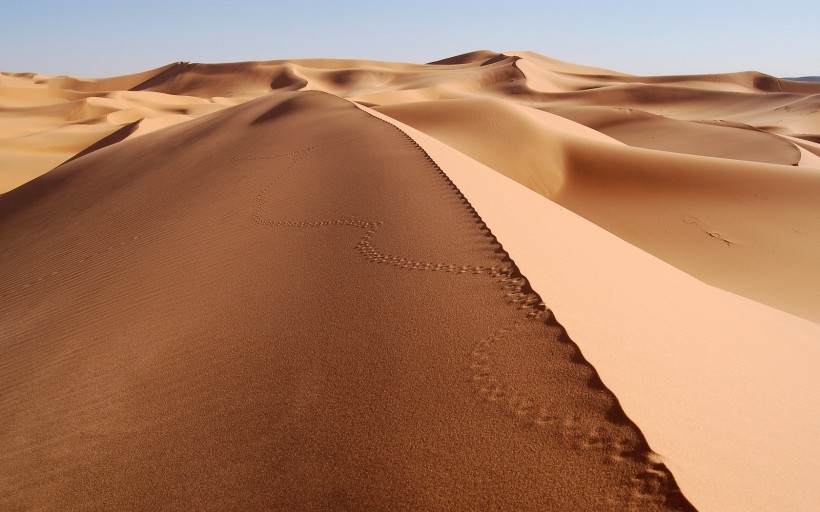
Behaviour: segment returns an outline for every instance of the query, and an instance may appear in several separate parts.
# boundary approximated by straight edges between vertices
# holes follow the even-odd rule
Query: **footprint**
[[[298,165],[314,148],[308,148],[272,156],[245,157],[237,156],[233,160],[292,158],[285,168],[257,194],[252,218],[257,224],[274,227],[314,228],[336,226],[352,227],[363,230],[362,236],[353,248],[369,263],[393,266],[400,270],[445,273],[459,275],[483,275],[496,279],[501,298],[521,313],[518,319],[476,342],[468,356],[469,381],[481,399],[521,425],[542,429],[552,429],[567,445],[583,450],[599,451],[607,462],[635,461],[639,454],[637,442],[617,434],[618,425],[596,424],[596,420],[572,412],[574,399],[555,388],[560,382],[533,376],[541,372],[577,371],[576,351],[569,350],[566,343],[561,343],[563,331],[538,296],[530,289],[526,279],[518,274],[512,264],[482,266],[434,261],[422,261],[382,252],[374,242],[383,223],[379,221],[356,218],[290,221],[263,217],[268,194],[283,177],[296,169]],[[662,503],[667,492],[675,488],[663,464],[647,461],[645,468],[632,479],[631,508],[638,510],[651,503]],[[536,341],[523,337],[520,344],[516,338],[517,331],[525,325],[542,329]],[[582,400],[596,400],[596,391],[581,390]],[[487,237],[493,237],[479,217],[475,215]],[[473,209],[452,184],[466,208]],[[698,218],[685,218],[683,222],[698,223]],[[430,165],[446,178],[431,159]],[[499,252],[504,252],[500,245],[495,243]]]

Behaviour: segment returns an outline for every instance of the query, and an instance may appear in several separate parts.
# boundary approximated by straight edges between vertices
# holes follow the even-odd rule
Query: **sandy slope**
[[[569,510],[608,494],[615,509],[639,498],[642,510],[656,482],[672,485],[667,472],[646,469],[645,445],[631,421],[611,425],[612,395],[598,385],[579,411],[523,361],[552,366],[568,356],[485,334],[491,325],[504,328],[508,313],[495,307],[485,273],[470,281],[442,261],[492,268],[498,264],[474,221],[460,221],[461,203],[411,179],[419,149],[346,104],[321,95],[279,104],[281,92],[319,90],[350,99],[422,131],[418,137],[475,204],[563,324],[674,473],[688,496],[701,510],[813,510],[812,477],[818,473],[812,435],[820,425],[815,402],[820,282],[820,84],[783,80],[753,72],[672,77],[640,77],[568,63],[527,52],[476,51],[426,65],[326,59],[208,64],[178,63],[132,75],[100,79],[0,73],[0,194],[2,239],[2,349],[8,376],[0,381],[0,399],[21,414],[5,419],[3,466],[16,468],[0,485],[8,504],[32,499],[47,509],[66,495],[79,507],[92,487],[113,489],[88,506],[125,508],[158,499],[156,484],[181,471],[188,471],[189,490],[179,481],[167,491],[182,509],[212,491],[254,504],[291,493],[281,476],[266,496],[254,482],[287,462],[296,481],[316,491],[300,495],[308,506],[338,506],[349,501],[449,508],[495,496],[500,507],[523,494]],[[455,353],[468,354],[472,392],[489,399],[480,407],[454,379]],[[357,462],[337,479],[320,469],[323,454]],[[373,212],[403,226],[366,237]],[[620,459],[637,438],[640,449],[613,467],[588,472],[602,456]],[[330,172],[342,164],[373,187],[352,186]],[[420,448],[418,439],[470,425],[457,443],[438,437]],[[576,363],[561,374],[561,387],[594,370]],[[412,274],[459,277],[456,287],[431,278],[399,277],[391,265]],[[287,441],[285,452],[256,435],[270,428]],[[542,421],[543,396],[567,409]],[[562,330],[552,325],[521,339],[554,339]],[[752,300],[709,287],[642,252],[646,251],[696,278]],[[465,155],[541,194],[528,194]],[[468,476],[458,458],[478,457],[478,470]],[[400,342],[371,354],[375,336]],[[364,445],[391,456],[357,459]],[[360,356],[371,362],[352,379],[350,367]],[[358,248],[340,260],[327,260],[340,247]],[[72,157],[73,161],[24,187],[20,186]],[[397,433],[374,440],[362,437],[365,430]],[[441,353],[441,332],[459,342]],[[429,400],[429,409],[388,405]],[[565,465],[543,468],[540,455]],[[249,481],[257,494],[237,497]],[[345,350],[322,351],[328,339]],[[312,171],[292,182],[295,168]],[[268,99],[218,113],[272,93]],[[424,395],[429,381],[442,393]],[[286,217],[264,215],[270,205]],[[296,449],[312,454],[296,461]]]
[[[820,169],[820,84],[785,80],[754,72],[664,77],[640,77],[558,61],[534,53],[478,51],[425,65],[355,60],[317,59],[216,64],[177,63],[143,73],[104,79],[41,76],[34,74],[0,74],[0,190],[9,189],[44,172],[94,143],[97,148],[124,135],[117,130],[139,121],[126,137],[134,137],[275,91],[322,90],[372,106],[443,141],[702,280],[814,321],[820,321],[820,303],[815,291],[820,284],[820,269],[814,248],[820,239],[816,217],[816,200],[791,201],[794,188],[810,199],[818,193],[814,169]],[[555,113],[632,147],[661,151],[662,155],[609,145],[578,143],[579,128],[539,112]],[[684,192],[677,185],[695,172],[699,184]],[[755,176],[737,191],[737,174]],[[772,163],[767,169],[747,162]],[[459,104],[453,100],[486,101]],[[782,168],[795,165],[806,172]],[[696,161],[683,155],[707,157]]]
[[[629,416],[641,426],[652,446],[672,469],[684,492],[699,510],[734,511],[815,510],[820,494],[813,481],[820,470],[820,451],[814,426],[820,425],[820,381],[815,377],[820,360],[820,325],[706,285],[626,243],[576,215],[507,180],[490,169],[411,128],[402,126],[428,151],[481,214],[501,243],[514,255],[518,266],[552,309],[617,396]]]
[[[230,110],[90,154],[0,197],[0,237],[11,242],[0,251],[3,303],[0,441],[0,509],[333,509],[472,510],[476,508],[546,510],[691,510],[664,466],[648,450],[644,438],[525,281],[470,206],[423,151],[402,132],[341,99],[320,92],[270,96]]]
[[[126,90],[150,76],[150,72],[116,79],[83,80],[66,77],[44,77],[32,74],[0,74],[0,170],[0,194],[40,175],[132,123],[139,122],[141,127],[128,135],[143,134],[168,125],[183,122],[230,105],[188,96]]]
[[[820,203],[820,171],[815,169],[737,161],[630,147],[552,115],[494,99],[465,99],[378,107],[379,111],[407,123],[465,153],[680,268],[705,281],[815,321],[820,321],[820,263],[817,256],[820,245]],[[749,146],[777,157],[779,148],[748,140]],[[748,132],[769,138],[774,135]],[[731,145],[719,146],[731,152]]]

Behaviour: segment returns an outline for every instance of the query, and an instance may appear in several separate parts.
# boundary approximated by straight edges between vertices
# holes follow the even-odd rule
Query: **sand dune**
[[[479,99],[417,103],[381,107],[377,110],[427,133],[598,224],[617,235],[705,281],[815,321],[820,321],[820,297],[816,292],[820,279],[816,248],[820,246],[820,224],[806,219],[819,217],[820,173],[789,166],[772,166],[638,149],[613,142],[597,132],[574,129],[566,121],[539,111],[496,100]],[[776,157],[779,146],[755,145],[762,151],[769,148]]]
[[[567,510],[688,509],[669,473],[648,450],[645,440],[534,293],[470,206],[413,140],[341,99],[319,93],[280,94],[80,158],[2,197],[2,237],[16,242],[3,251],[3,407],[2,502],[6,508],[342,508],[443,509],[505,508]]]
[[[820,362],[820,259],[820,84],[780,79],[756,72],[646,78],[560,61],[536,54],[482,50],[425,64],[319,59],[207,64],[181,62],[133,75],[97,79],[0,72],[0,238],[0,401],[6,414],[0,421],[0,509],[128,509],[321,508],[630,510],[709,510],[812,510],[819,499],[812,482],[820,455],[811,436],[820,426],[815,369]]]
[[[588,106],[584,107],[558,107],[544,110],[592,128],[631,146],[670,152],[739,160],[787,165],[799,165],[803,160],[800,148],[788,140],[745,125],[735,125],[724,122],[688,122],[651,114],[633,109]]]
[[[85,80],[66,77],[46,77],[30,74],[19,76],[0,74],[0,166],[4,171],[0,177],[0,192],[10,190],[46,172],[79,153],[134,122],[143,121],[131,135],[139,135],[225,108],[236,103],[211,101],[189,96],[122,90],[146,79],[150,72],[131,76],[97,80]]]
[[[521,269],[575,339],[581,340],[584,353],[600,372],[603,380],[615,391],[628,416],[634,419],[677,478],[681,488],[699,510],[813,510],[820,496],[812,481],[820,468],[813,426],[820,424],[820,411],[815,400],[820,391],[815,369],[820,358],[820,325],[709,286],[696,280],[528,190],[514,187],[507,179],[424,134],[403,126],[444,169],[477,209]]]

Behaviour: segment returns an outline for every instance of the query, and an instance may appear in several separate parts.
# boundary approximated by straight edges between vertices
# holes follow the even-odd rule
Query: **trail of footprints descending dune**
[[[263,214],[269,195],[283,177],[295,171],[311,153],[320,150],[315,145],[271,155],[252,156],[236,155],[230,161],[236,165],[248,161],[289,159],[289,163],[255,197],[256,206],[251,215],[253,222],[262,226],[275,227],[310,228],[343,226],[361,229],[364,233],[354,248],[367,262],[392,266],[402,270],[453,273],[488,277],[497,281],[503,299],[514,306],[522,314],[519,319],[498,329],[476,343],[466,362],[476,394],[510,419],[530,428],[549,429],[576,449],[602,451],[610,464],[628,459],[639,462],[645,469],[635,477],[629,509],[639,511],[650,505],[663,506],[666,495],[675,494],[676,484],[671,474],[648,447],[642,437],[635,441],[628,424],[621,422],[612,422],[589,429],[576,416],[563,417],[542,398],[543,394],[516,387],[511,373],[503,370],[498,363],[504,351],[499,349],[525,326],[535,324],[546,331],[550,341],[563,345],[574,362],[588,369],[590,386],[605,388],[552,313],[530,287],[527,281],[512,264],[482,266],[459,262],[425,261],[383,252],[378,247],[377,235],[383,221],[351,217],[339,219],[313,220],[289,220],[268,218]],[[415,140],[388,122],[378,119],[402,135],[405,140],[427,160],[429,167],[452,191],[496,247],[502,247],[461,192],[437,164]],[[693,511],[683,498],[683,503],[671,504],[675,508]]]

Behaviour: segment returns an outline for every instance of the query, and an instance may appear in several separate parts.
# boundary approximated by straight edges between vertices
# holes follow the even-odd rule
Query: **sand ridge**
[[[181,62],[138,74],[102,79],[42,76],[30,72],[0,75],[0,96],[8,107],[0,116],[0,134],[5,126],[7,137],[0,139],[0,167],[13,170],[0,176],[2,190],[8,190],[39,175],[87,148],[98,148],[123,136],[135,137],[274,92],[293,90],[321,90],[376,108],[443,141],[702,280],[812,320],[820,320],[820,308],[814,291],[818,278],[811,248],[820,238],[815,228],[794,220],[814,202],[768,201],[767,188],[778,188],[783,165],[805,167],[807,176],[798,187],[817,193],[811,170],[820,167],[820,151],[812,138],[820,129],[817,107],[818,84],[780,79],[756,72],[703,75],[639,77],[555,60],[530,52],[497,53],[484,49],[426,65],[357,60],[313,59],[211,64]],[[740,173],[752,162],[772,164],[766,176],[757,176],[755,192],[736,195],[732,188],[707,204],[682,199],[655,185],[669,181],[667,167],[708,169],[720,176],[733,162]],[[635,160],[642,169],[639,173],[609,168],[612,160],[622,161],[623,148],[576,146],[572,125],[589,128],[634,147],[664,152],[665,158],[633,151],[625,160]],[[616,180],[634,185],[626,202],[619,191],[601,207],[596,198],[602,189],[608,196],[613,173],[624,173]],[[522,136],[503,145],[485,142],[506,139],[515,131]],[[732,241],[732,251],[723,250],[711,241]],[[571,123],[540,115],[540,110],[566,117]],[[451,116],[470,119],[468,126],[455,123]],[[689,154],[707,157],[698,161],[682,158]],[[453,100],[476,101],[454,108]],[[129,123],[139,122],[136,129],[127,134]],[[574,174],[584,179],[568,182]]]
[[[333,96],[317,93],[292,93],[264,98],[213,116],[89,154],[1,197],[3,236],[19,242],[2,254],[4,295],[3,366],[3,438],[1,501],[9,507],[93,509],[196,508],[326,508],[471,509],[475,508],[691,510],[668,472],[545,307],[466,200],[419,146],[396,128]],[[155,159],[134,159],[151,146]]]
[[[214,491],[236,498],[249,485],[257,494],[235,499],[316,508],[393,505],[427,508],[543,506],[559,509],[647,509],[665,500],[673,508],[689,508],[667,468],[674,470],[687,496],[701,509],[810,510],[814,499],[800,477],[776,482],[753,469],[782,466],[786,453],[800,475],[816,474],[810,450],[797,448],[804,436],[788,419],[815,426],[817,409],[807,401],[817,320],[820,168],[818,84],[785,80],[755,72],[642,78],[551,59],[534,53],[484,50],[424,65],[356,60],[307,59],[219,64],[176,63],[144,73],[99,79],[0,72],[0,203],[2,274],[0,344],[5,356],[0,398],[19,415],[4,424],[6,456],[0,464],[18,471],[0,482],[3,499],[31,501],[46,509],[65,497],[79,508],[137,508],[160,499],[156,490],[171,481],[167,506],[209,508],[198,500]],[[669,305],[701,313],[709,333],[670,317]],[[630,243],[704,281],[776,309],[713,289],[654,260]],[[537,201],[506,181],[487,178],[482,163],[542,195]],[[522,277],[483,221],[485,211],[492,225],[530,279]],[[751,428],[749,395],[770,415]],[[354,461],[341,475],[321,468],[324,459]],[[606,237],[560,208],[564,207],[616,235]],[[395,127],[351,113],[352,106],[343,97]],[[451,438],[435,434],[462,427],[453,410],[471,426]],[[515,207],[500,210],[492,197],[512,198]],[[187,492],[176,477],[183,472],[198,492]],[[253,475],[279,474],[272,487]],[[480,461],[471,474],[460,455]],[[659,283],[683,292],[667,299]],[[613,316],[611,303],[629,308],[622,317]],[[33,476],[34,467],[54,467],[47,475]],[[586,363],[567,331],[598,369]],[[553,308],[545,310],[530,281]],[[729,397],[723,409],[708,398]],[[655,274],[646,284],[637,267]],[[110,487],[108,495],[81,492]],[[754,437],[770,437],[765,450]],[[602,250],[613,260],[589,257]],[[561,247],[549,249],[548,232]],[[672,352],[681,364],[666,366]]]
[[[421,143],[479,210],[535,288],[544,297],[596,367],[607,385],[614,390],[628,415],[641,426],[653,446],[674,473],[683,490],[699,510],[814,510],[818,495],[811,481],[819,466],[811,425],[820,424],[820,412],[814,399],[820,391],[814,369],[820,358],[820,325],[709,286],[648,255],[563,208],[522,187],[435,140],[411,128],[397,123]]]

